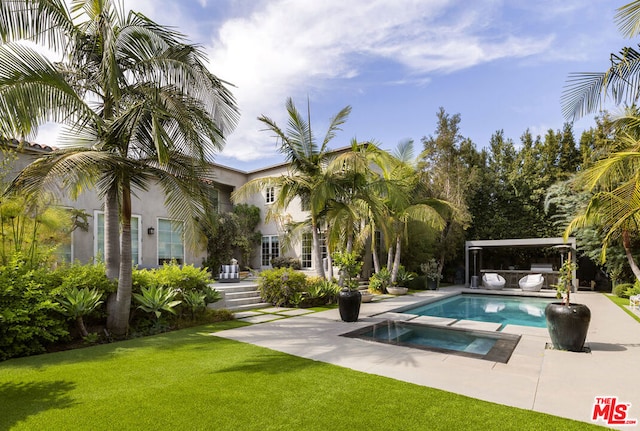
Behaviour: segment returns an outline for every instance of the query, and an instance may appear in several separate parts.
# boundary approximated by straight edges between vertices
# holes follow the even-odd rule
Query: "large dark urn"
[[[361,301],[361,291],[355,290],[344,289],[339,292],[338,301],[339,310],[341,319],[346,322],[354,322],[358,319]]]
[[[580,304],[572,304],[568,306],[558,302],[554,302],[547,305],[545,309],[545,313],[549,334],[555,349],[577,352],[582,352],[590,321],[591,314],[589,309],[586,305]]]

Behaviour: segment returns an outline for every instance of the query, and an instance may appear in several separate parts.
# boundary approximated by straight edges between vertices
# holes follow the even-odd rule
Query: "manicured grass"
[[[579,430],[590,429],[592,425],[525,410],[489,403],[442,391],[354,371],[212,336],[210,332],[242,325],[238,322],[224,322],[140,339],[70,351],[10,360],[0,364],[0,429],[51,430],[134,430],[145,429],[164,430],[439,430],[503,430]]]
[[[628,308],[629,304],[629,299],[627,298],[621,298],[615,295],[611,294],[606,294],[605,296],[609,298],[610,300],[616,304],[623,310],[637,321],[640,322],[640,316],[632,311]]]

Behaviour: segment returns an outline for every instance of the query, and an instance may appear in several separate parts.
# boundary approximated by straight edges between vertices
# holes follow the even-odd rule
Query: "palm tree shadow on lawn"
[[[29,416],[36,415],[44,411],[54,409],[65,409],[73,406],[77,403],[67,394],[76,388],[74,383],[62,380],[46,382],[8,382],[0,384],[0,400],[2,400],[2,408],[3,412],[0,416],[0,429],[9,429],[20,422],[26,420]]]

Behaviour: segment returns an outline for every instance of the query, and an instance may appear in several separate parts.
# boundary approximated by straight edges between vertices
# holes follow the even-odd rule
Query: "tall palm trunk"
[[[118,287],[115,301],[107,322],[108,329],[116,336],[122,336],[126,335],[128,328],[128,323],[131,300],[132,276],[131,223],[131,194],[130,185],[125,179],[125,184],[123,184],[121,208],[121,223],[122,231],[121,236]]]
[[[632,271],[635,276],[637,280],[640,280],[640,269],[636,263],[631,251],[631,241],[630,234],[628,230],[624,230],[622,234],[623,243],[624,251],[625,249],[625,254],[627,258]]]
[[[312,215],[311,225],[312,233],[312,239],[313,243],[315,266],[319,277],[325,278],[325,273],[322,258],[320,239],[319,237],[317,221],[316,217]]]
[[[402,236],[398,234],[396,238],[396,247],[393,265],[393,268],[391,274],[391,283],[395,283],[398,273],[400,264],[401,250]]]
[[[387,260],[387,264],[386,266],[388,270],[391,270],[393,265],[394,257],[394,250],[393,245],[390,245],[388,249]]]
[[[107,192],[104,204],[104,257],[107,277],[111,280],[118,281],[120,269],[119,263],[120,255],[119,218],[117,193],[117,186],[113,185]],[[116,299],[116,293],[113,293],[108,296],[106,307],[107,309],[108,321],[114,310]]]

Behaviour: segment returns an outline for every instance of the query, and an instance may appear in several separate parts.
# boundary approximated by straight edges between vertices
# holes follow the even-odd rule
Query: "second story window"
[[[269,204],[275,202],[275,188],[276,187],[270,186],[266,188],[265,196],[266,202],[267,203]]]

